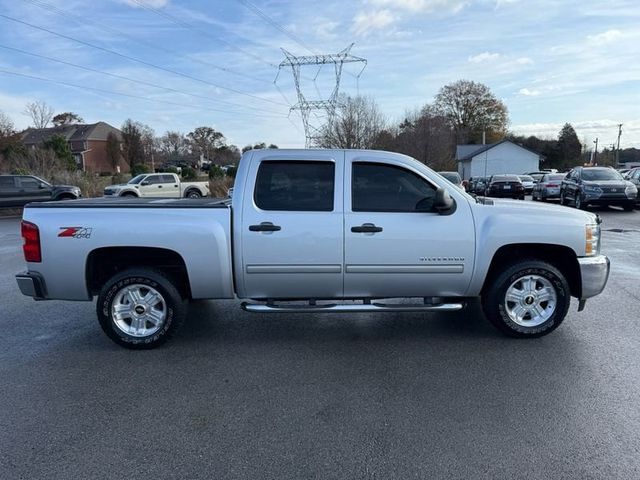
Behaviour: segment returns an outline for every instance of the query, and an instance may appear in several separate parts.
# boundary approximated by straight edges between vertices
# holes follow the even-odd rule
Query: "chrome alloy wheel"
[[[553,314],[556,308],[557,302],[557,296],[554,288],[549,280],[539,275],[525,275],[512,283],[506,291],[505,298],[505,310],[511,320],[517,324],[526,327],[534,327],[540,325],[548,320]]]
[[[132,284],[119,290],[115,296],[111,309],[112,317],[117,328],[128,335],[136,337],[146,337],[154,334],[160,330],[164,324],[167,316],[167,310],[166,303],[162,295],[155,289],[147,285],[139,284]]]

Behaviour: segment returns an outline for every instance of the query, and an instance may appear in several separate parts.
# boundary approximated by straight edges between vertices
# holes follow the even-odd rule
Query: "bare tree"
[[[386,121],[384,116],[373,99],[368,97],[356,96],[358,97],[342,97],[343,105],[333,122],[322,130],[320,137],[316,142],[316,146],[323,148],[349,148],[360,149],[373,148],[380,133],[385,129]]]
[[[4,112],[0,111],[0,138],[3,138],[11,136],[15,133],[15,129],[14,124],[11,118],[7,115]]]
[[[403,121],[398,127],[398,131],[395,140],[394,150],[408,155],[437,170],[448,170],[454,168],[453,154],[454,150],[454,141],[452,128],[447,118],[438,113],[431,105],[427,105],[420,110],[408,113]]]
[[[25,108],[24,114],[32,118],[34,128],[38,129],[47,127],[51,121],[54,114],[54,109],[43,101],[28,102]]]
[[[482,140],[483,131],[485,131],[491,141],[503,138],[507,132],[508,118],[508,111],[506,105],[496,97],[486,85],[466,80],[460,80],[451,84],[443,86],[435,98],[434,106],[436,111],[448,119],[455,128],[458,142],[463,143],[471,142],[478,143]]]

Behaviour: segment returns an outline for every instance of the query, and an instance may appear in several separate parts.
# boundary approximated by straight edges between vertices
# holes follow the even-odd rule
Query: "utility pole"
[[[350,51],[354,44],[353,44],[336,54],[328,54],[304,56],[295,56],[282,48],[285,58],[280,64],[274,84],[283,68],[291,67],[297,94],[298,102],[290,108],[291,111],[296,110],[300,111],[304,127],[307,147],[313,146],[320,137],[326,124],[330,127],[335,117],[336,109],[342,107],[338,97],[343,65],[347,63],[363,63],[362,69],[356,78],[359,78],[367,64],[367,60],[350,54]],[[326,64],[333,65],[335,74],[335,81],[333,89],[328,98],[321,98],[317,100],[311,100],[307,99],[301,87],[301,66],[312,67],[318,70],[317,76],[321,67]],[[324,118],[316,113],[323,113]],[[310,117],[313,111],[315,116]]]
[[[595,142],[594,140],[595,145],[595,149],[593,157],[591,164],[594,165],[594,164],[597,165],[598,144],[598,138],[596,138]]]
[[[620,140],[622,132],[622,128],[623,124],[618,124],[618,130],[617,145],[615,158],[616,162],[616,168],[619,167],[619,158],[620,144]]]

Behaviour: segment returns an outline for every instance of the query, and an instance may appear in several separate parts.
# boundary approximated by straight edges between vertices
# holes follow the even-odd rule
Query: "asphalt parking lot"
[[[18,219],[0,219],[0,479],[144,478],[357,479],[417,478],[503,479],[640,479],[640,211],[603,210],[603,252],[612,259],[612,273],[604,294],[587,302],[586,311],[577,314],[575,300],[564,324],[551,335],[540,339],[519,341],[502,337],[487,324],[476,304],[457,314],[259,315],[242,312],[235,301],[197,303],[191,306],[188,322],[178,336],[163,348],[145,352],[127,351],[110,342],[97,325],[93,303],[35,302],[19,294],[12,275],[23,268]]]

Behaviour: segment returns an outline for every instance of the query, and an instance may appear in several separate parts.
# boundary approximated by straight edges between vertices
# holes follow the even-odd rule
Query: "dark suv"
[[[82,197],[80,188],[76,186],[52,185],[45,181],[37,177],[28,175],[0,175],[0,207],[21,207],[30,202],[56,200],[76,199]]]
[[[583,209],[590,205],[606,205],[622,206],[626,211],[630,211],[634,208],[638,192],[636,187],[631,182],[624,180],[620,173],[611,168],[603,167],[576,167],[570,171],[562,182],[560,194],[560,204],[565,205],[572,203],[577,209]]]

